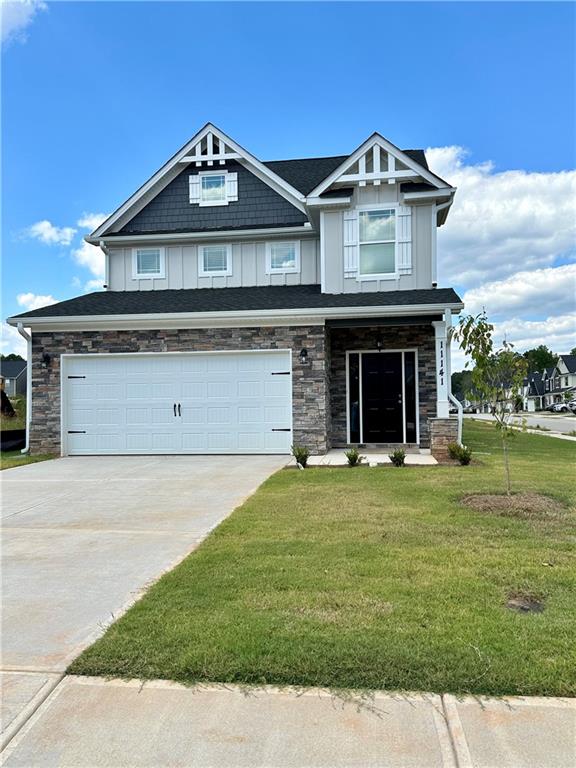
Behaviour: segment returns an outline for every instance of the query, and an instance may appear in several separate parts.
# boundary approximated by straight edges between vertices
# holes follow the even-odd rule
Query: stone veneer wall
[[[322,326],[287,327],[229,328],[124,331],[38,332],[33,334],[32,349],[32,415],[30,445],[32,453],[60,452],[60,409],[61,405],[60,372],[60,355],[66,353],[106,353],[204,351],[220,350],[225,351],[259,349],[293,349],[293,443],[305,445],[314,453],[326,452],[329,419],[326,356],[326,329]],[[309,362],[304,366],[298,361],[301,348],[307,348]],[[47,352],[52,359],[48,366],[43,365],[41,356]]]
[[[448,446],[452,443],[458,442],[458,420],[456,416],[453,418],[434,418],[430,420],[431,444],[431,453],[438,461],[445,461],[449,459]]]
[[[430,447],[429,419],[436,417],[436,375],[434,329],[430,323],[420,325],[344,328],[331,328],[329,332],[329,350],[330,368],[329,385],[331,409],[331,422],[330,441],[333,446],[343,446],[347,444],[346,399],[346,351],[363,350],[375,350],[378,336],[383,340],[383,350],[417,349],[419,398],[420,438],[420,447]]]

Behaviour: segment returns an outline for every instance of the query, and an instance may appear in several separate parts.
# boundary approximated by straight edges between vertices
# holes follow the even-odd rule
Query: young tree
[[[500,349],[495,349],[493,337],[494,328],[483,311],[478,316],[464,316],[455,330],[455,337],[459,342],[460,348],[470,357],[474,364],[471,375],[474,388],[479,394],[482,400],[488,403],[501,437],[504,462],[507,494],[511,495],[511,487],[509,457],[509,440],[513,433],[511,424],[514,413],[514,405],[522,393],[523,381],[527,371],[526,359],[513,351],[513,345],[505,340]]]

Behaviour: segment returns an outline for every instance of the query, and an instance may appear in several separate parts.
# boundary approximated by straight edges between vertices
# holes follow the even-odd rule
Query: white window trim
[[[213,243],[198,245],[198,277],[227,277],[232,275],[232,248],[230,244]],[[217,247],[226,249],[227,257],[227,266],[226,270],[208,271],[204,269],[204,250],[208,247]]]
[[[211,171],[202,171],[198,173],[200,188],[200,197],[198,205],[201,207],[207,207],[226,206],[229,204],[227,187],[227,179],[226,179],[228,172],[225,170],[213,170]],[[210,176],[224,176],[224,188],[225,196],[224,200],[218,201],[202,201],[202,178]]]
[[[397,230],[398,204],[394,203],[390,204],[384,203],[373,204],[357,206],[358,218],[358,269],[356,278],[358,282],[373,280],[399,280],[398,261],[398,245]],[[361,248],[362,244],[368,244],[375,241],[361,241],[360,236],[360,213],[368,211],[385,211],[393,209],[395,218],[394,258],[394,272],[388,273],[378,273],[363,275],[361,272]],[[386,243],[391,241],[382,241]]]
[[[301,244],[299,240],[284,240],[280,241],[266,242],[266,274],[293,274],[300,273],[301,269],[301,261],[300,257],[301,249]],[[294,245],[295,251],[295,266],[288,268],[273,268],[271,263],[272,259],[272,245]]]
[[[155,279],[165,279],[165,248],[161,247],[142,246],[138,248],[132,248],[132,279],[136,280]],[[160,258],[160,272],[155,274],[145,273],[138,273],[137,252],[144,250],[158,250]]]

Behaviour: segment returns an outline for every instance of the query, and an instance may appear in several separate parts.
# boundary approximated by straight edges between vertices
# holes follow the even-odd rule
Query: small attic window
[[[223,204],[227,203],[226,196],[226,175],[223,173],[214,173],[212,174],[200,174],[201,178],[201,193],[200,202],[208,205]]]
[[[189,204],[196,204],[202,207],[224,206],[238,200],[238,173],[224,170],[197,172],[189,176]]]

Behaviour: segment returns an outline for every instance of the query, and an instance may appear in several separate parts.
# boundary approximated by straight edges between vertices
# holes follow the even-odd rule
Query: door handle
[[[178,405],[178,416],[181,417],[181,406],[179,402]]]
[[[174,412],[174,417],[176,417],[177,413],[177,407],[175,402],[173,406]]]

